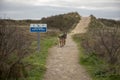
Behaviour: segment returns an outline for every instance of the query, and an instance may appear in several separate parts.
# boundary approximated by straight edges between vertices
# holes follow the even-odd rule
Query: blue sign
[[[30,32],[47,32],[47,24],[30,24]]]

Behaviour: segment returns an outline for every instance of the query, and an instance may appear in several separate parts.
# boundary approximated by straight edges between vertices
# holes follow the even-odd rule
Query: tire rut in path
[[[71,34],[68,34],[68,35],[67,39],[66,44],[65,46],[60,48],[61,47],[56,46],[52,47],[49,51],[49,55],[47,61],[47,70],[43,80],[91,80],[91,79],[85,70],[79,63],[79,54],[78,50],[77,45],[72,39]]]

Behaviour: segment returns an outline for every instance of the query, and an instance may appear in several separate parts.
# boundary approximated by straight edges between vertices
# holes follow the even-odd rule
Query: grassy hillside
[[[80,50],[81,52],[79,53],[85,53],[79,56],[81,56],[80,60],[80,64],[83,64],[87,69],[91,76],[92,76],[93,80],[119,80],[120,78],[120,22],[118,21],[103,19],[97,19],[93,16],[91,14],[91,21],[89,25],[88,32],[84,34],[78,34],[74,36],[74,40],[75,39],[77,43],[81,44],[80,46],[79,44]],[[82,52],[81,50],[82,48]]]
[[[37,23],[35,24],[40,23],[40,20],[18,20],[6,19],[0,19],[0,24],[11,24],[16,25],[14,24],[19,25],[30,25],[32,23]]]
[[[109,27],[114,27],[119,26],[120,28],[120,21],[117,21],[109,19],[105,19],[99,18],[98,20],[106,26]]]
[[[75,27],[75,26],[78,22],[80,19],[80,17],[78,13],[76,12],[71,12],[73,13],[63,14],[54,16],[45,18],[42,18],[41,21],[43,23],[47,23],[48,25],[48,27],[53,28],[59,28],[61,32],[62,31],[66,31],[70,30],[70,29]]]
[[[78,22],[80,19],[80,15],[76,12],[72,12],[70,13],[62,14],[48,17],[44,18],[43,18],[40,20],[11,20],[7,19],[9,20],[5,20],[1,19],[0,22],[0,24],[11,24],[15,25],[26,26],[27,25],[28,26],[33,23],[38,24],[42,23],[46,23],[47,24],[49,29],[51,28],[55,29],[59,29],[61,31],[68,31],[75,27],[75,26]]]

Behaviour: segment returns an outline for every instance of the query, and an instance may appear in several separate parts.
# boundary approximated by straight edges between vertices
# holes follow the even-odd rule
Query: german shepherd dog
[[[62,34],[58,36],[59,42],[59,46],[62,47],[66,44],[66,42],[67,34],[65,33],[63,34]]]

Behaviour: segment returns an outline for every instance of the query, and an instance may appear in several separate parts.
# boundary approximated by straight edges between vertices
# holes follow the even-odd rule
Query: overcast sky
[[[75,12],[75,11],[79,13],[80,15],[84,16],[88,16],[92,14],[96,16],[97,17],[104,18],[115,19],[119,19],[120,21],[120,0],[0,0],[0,18],[4,18],[21,19],[42,19],[40,18],[54,15],[61,14],[69,12]]]

